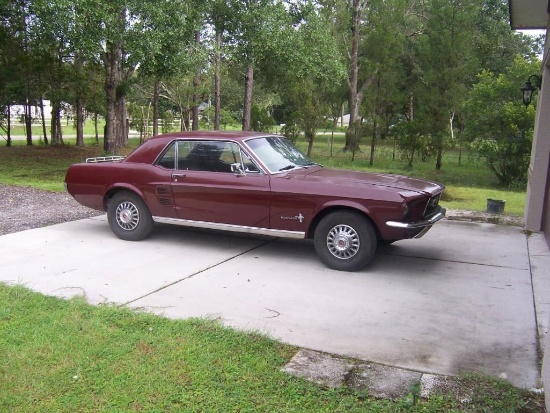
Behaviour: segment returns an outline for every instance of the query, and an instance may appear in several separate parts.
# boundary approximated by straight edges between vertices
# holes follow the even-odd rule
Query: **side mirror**
[[[237,175],[238,176],[242,176],[246,175],[246,173],[244,167],[241,163],[232,163],[231,166],[231,171]]]

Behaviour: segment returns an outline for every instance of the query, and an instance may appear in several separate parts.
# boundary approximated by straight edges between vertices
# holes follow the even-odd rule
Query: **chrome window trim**
[[[264,167],[257,161],[255,157],[250,155],[249,151],[245,150],[245,149],[242,144],[240,145],[237,143],[238,146],[241,153],[240,152],[241,160],[241,165],[243,158],[243,154],[256,166],[258,170],[257,172],[253,171],[248,171],[245,173],[246,175],[251,174],[255,174],[270,175],[266,171]]]
[[[242,164],[242,157],[243,153],[252,161],[259,170],[259,172],[247,172],[247,174],[257,174],[270,175],[269,170],[260,162],[259,162],[255,156],[251,156],[252,150],[241,142],[231,139],[218,140],[214,139],[186,138],[178,138],[171,141],[166,145],[155,159],[153,165],[162,167],[159,163],[162,158],[171,145],[175,145],[175,160],[174,162],[175,166],[174,170],[178,170],[179,150],[179,142],[207,142],[209,141],[218,143],[221,142],[234,144],[239,148]],[[200,171],[204,173],[209,171]]]
[[[176,170],[177,168],[177,149],[176,140],[172,140],[167,144],[164,147],[159,153],[155,159],[152,163],[152,165],[157,166],[158,166],[167,170]],[[175,149],[174,151],[175,155],[174,164],[175,169],[170,169],[163,166],[159,164],[161,160],[166,153],[169,149],[171,145],[175,145]]]

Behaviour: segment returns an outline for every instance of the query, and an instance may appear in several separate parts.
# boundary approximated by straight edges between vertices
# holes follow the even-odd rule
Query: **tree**
[[[420,104],[415,116],[422,126],[422,134],[431,137],[432,145],[435,150],[436,158],[435,170],[440,170],[442,165],[442,158],[446,139],[450,136],[449,127],[449,120],[459,111],[470,84],[472,83],[478,66],[473,51],[474,47],[476,6],[477,2],[470,0],[430,0],[429,16],[426,22],[424,32],[417,45],[417,50],[420,69],[420,81],[417,85],[415,92],[417,103],[420,99]]]
[[[42,56],[39,48],[35,46],[39,38],[38,33],[34,30],[35,20],[33,15],[32,2],[28,0],[18,0],[2,3],[0,7],[2,44],[4,69],[7,81],[4,85],[5,101],[8,105],[13,102],[24,105],[24,113],[23,117],[26,134],[27,145],[32,145],[32,119],[31,108],[36,105],[38,96],[38,82],[36,74],[36,70]]]
[[[401,54],[404,33],[406,28],[403,23],[406,15],[408,2],[397,0],[384,1],[380,0],[349,0],[345,2],[330,0],[322,0],[326,12],[332,17],[334,34],[338,40],[341,52],[340,59],[345,62],[347,68],[348,104],[350,117],[344,150],[356,151],[359,147],[359,140],[366,129],[362,125],[367,114],[364,110],[365,99],[374,83],[381,79],[379,75],[384,68],[393,73],[394,69],[387,61],[397,59]]]
[[[286,91],[293,109],[291,118],[304,132],[308,147],[307,153],[310,157],[317,131],[326,121],[330,114],[330,107],[328,103],[328,97],[340,91],[340,86],[345,80],[345,68],[341,60],[332,58],[337,54],[337,44],[330,30],[330,25],[326,16],[316,10],[309,4],[304,4],[300,12],[302,20],[299,26],[293,33],[293,47],[290,61],[286,65],[282,65],[286,72],[284,79],[287,86]]]
[[[153,7],[147,14],[149,20],[147,24],[148,29],[155,33],[151,40],[152,46],[145,49],[139,49],[139,67],[138,71],[139,78],[144,80],[143,84],[148,84],[152,92],[145,92],[151,98],[153,111],[152,117],[153,127],[153,135],[157,135],[159,131],[159,120],[160,116],[159,101],[163,92],[162,83],[175,77],[184,77],[193,71],[200,71],[204,64],[204,53],[200,46],[200,42],[196,42],[203,15],[204,3],[198,4],[186,13],[180,8],[186,4],[180,2],[175,4],[176,8],[173,13],[167,14],[167,10],[160,7]],[[142,87],[140,93],[144,92]]]
[[[536,109],[535,103],[528,107],[524,107],[521,100],[518,87],[530,74],[538,72],[541,62],[536,59],[527,61],[519,55],[514,61],[512,66],[499,75],[484,70],[478,77],[479,81],[473,88],[466,103],[466,128],[465,133],[472,144],[478,151],[503,187],[522,187],[526,184],[530,155]]]
[[[214,130],[219,130],[221,121],[221,78],[222,66],[223,38],[231,26],[232,16],[232,10],[228,5],[226,0],[212,0],[209,2],[208,19],[209,23],[213,26],[215,38],[214,43],[214,102]]]
[[[244,80],[244,91],[242,123],[242,130],[250,130],[251,110],[253,102],[253,94],[255,78],[258,71],[263,71],[264,75],[268,77],[280,72],[278,65],[272,62],[281,62],[286,60],[288,52],[292,52],[293,44],[291,40],[293,38],[294,24],[293,16],[287,10],[282,2],[271,0],[228,0],[231,8],[230,14],[235,17],[229,29],[227,42],[233,46],[233,56],[239,62]]]
[[[143,64],[154,56],[160,56],[163,52],[170,30],[180,30],[190,23],[188,10],[193,10],[195,5],[193,0],[179,0],[168,2],[158,2],[150,0],[127,0],[116,2],[105,0],[94,1],[88,0],[79,0],[74,2],[75,28],[71,39],[88,60],[99,57],[105,70],[106,120],[104,143],[104,150],[109,153],[116,153],[119,147],[124,144],[128,136],[128,122],[126,110],[126,98],[133,76],[138,65]],[[177,36],[174,40],[180,49],[186,49],[193,40],[180,44],[181,36]],[[159,70],[166,65],[152,64],[151,71]]]
[[[508,67],[512,65],[516,56],[520,55],[527,59],[542,54],[544,42],[543,36],[533,37],[511,29],[509,18],[510,14],[508,0],[483,0],[475,23],[476,27],[475,48],[472,52],[476,55],[480,68],[484,69],[496,74],[503,73]]]
[[[398,114],[406,103],[405,86],[405,77],[402,63],[402,57],[405,52],[408,28],[406,24],[407,9],[408,3],[400,0],[394,0],[390,2],[371,1],[369,13],[369,30],[365,33],[364,46],[364,51],[371,62],[375,62],[378,69],[370,86],[365,91],[362,107],[362,111],[368,120],[366,130],[371,134],[371,146],[369,164],[373,167],[376,147],[378,139],[384,139],[391,124],[396,122],[399,118]]]

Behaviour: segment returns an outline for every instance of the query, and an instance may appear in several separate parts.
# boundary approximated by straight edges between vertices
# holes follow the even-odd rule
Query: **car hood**
[[[326,168],[316,168],[314,169],[303,169],[291,171],[289,174],[296,178],[311,181],[319,181],[328,185],[332,184],[340,186],[364,186],[369,185],[390,188],[400,191],[410,191],[420,193],[427,193],[434,194],[443,190],[444,186],[433,182],[423,180],[399,175],[383,174],[357,171],[337,170]]]

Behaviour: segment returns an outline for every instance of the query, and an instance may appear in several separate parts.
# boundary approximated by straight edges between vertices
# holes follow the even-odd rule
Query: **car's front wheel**
[[[154,223],[150,212],[143,200],[136,194],[129,191],[122,191],[115,194],[109,202],[107,210],[107,214],[109,225],[114,234],[121,239],[131,241],[137,241],[146,238],[152,231]]]
[[[320,259],[330,268],[341,271],[357,271],[365,267],[372,259],[376,251],[377,241],[376,233],[372,225],[368,219],[352,211],[338,211],[329,214],[323,218],[317,227],[314,234],[314,244],[316,252]]]

